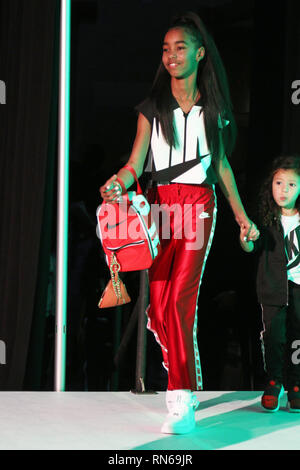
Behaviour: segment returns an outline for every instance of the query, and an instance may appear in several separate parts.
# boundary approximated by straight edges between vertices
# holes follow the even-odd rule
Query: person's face
[[[272,188],[273,197],[277,205],[283,209],[294,209],[297,199],[300,194],[300,176],[293,170],[286,170],[280,169],[275,173],[273,177]]]
[[[197,47],[197,46],[191,35],[182,28],[178,27],[168,31],[164,38],[162,60],[164,66],[171,76],[177,78],[186,78],[191,75],[197,73],[199,61],[204,57],[205,52],[204,47]]]

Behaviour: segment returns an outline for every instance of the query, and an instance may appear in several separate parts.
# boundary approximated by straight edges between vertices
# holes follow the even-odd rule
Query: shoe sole
[[[187,434],[191,432],[195,429],[196,426],[195,425],[189,428],[175,429],[171,426],[166,424],[164,424],[161,429],[161,433],[168,434],[175,434],[179,435],[183,434]]]
[[[300,409],[296,408],[291,408],[291,405],[289,401],[287,403],[287,408],[289,412],[294,413],[300,413]]]
[[[280,392],[278,396],[278,404],[276,408],[275,409],[271,409],[265,408],[262,404],[263,409],[267,412],[269,413],[273,413],[278,411],[280,407],[280,400],[281,398],[284,394],[284,389],[282,385],[281,388]]]

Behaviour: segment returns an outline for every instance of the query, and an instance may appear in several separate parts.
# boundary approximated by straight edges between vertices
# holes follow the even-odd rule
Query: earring
[[[203,59],[205,55],[205,51],[204,47],[201,47],[199,51],[200,57],[199,55],[199,60],[202,60]]]

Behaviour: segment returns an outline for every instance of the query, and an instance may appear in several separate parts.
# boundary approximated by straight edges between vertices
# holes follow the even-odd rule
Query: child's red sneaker
[[[289,411],[292,412],[300,412],[300,387],[297,385],[294,386],[294,387],[288,390],[288,403]]]
[[[280,406],[280,399],[284,393],[284,388],[282,384],[277,382],[274,380],[270,380],[265,390],[261,400],[261,405],[262,403],[263,408],[269,412],[277,412]]]

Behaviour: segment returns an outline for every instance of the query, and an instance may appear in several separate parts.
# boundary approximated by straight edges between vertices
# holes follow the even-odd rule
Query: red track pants
[[[174,184],[159,186],[149,191],[148,196],[149,203],[159,206],[160,221],[157,220],[160,236],[162,251],[149,270],[150,298],[150,304],[147,311],[148,319],[148,327],[153,333],[162,350],[164,367],[168,370],[168,390],[184,389],[195,390],[202,390],[202,377],[200,360],[197,341],[197,305],[201,281],[206,261],[211,245],[215,228],[216,210],[214,187],[207,185]]]

